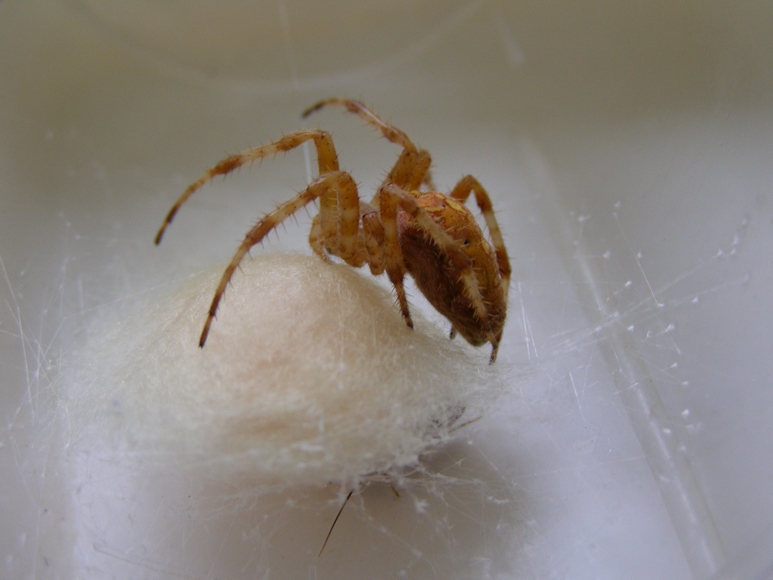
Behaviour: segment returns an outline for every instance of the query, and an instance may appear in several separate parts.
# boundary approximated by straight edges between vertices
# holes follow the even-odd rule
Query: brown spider
[[[309,239],[313,251],[326,262],[329,254],[339,257],[350,266],[360,267],[367,263],[373,276],[386,272],[396,291],[402,315],[409,328],[413,327],[403,283],[406,272],[411,274],[419,288],[433,306],[451,322],[451,339],[457,332],[475,347],[487,342],[492,344],[490,363],[495,361],[505,321],[511,269],[503,240],[488,194],[476,179],[469,175],[462,178],[449,195],[420,189],[423,184],[433,190],[429,172],[431,157],[427,151],[416,147],[405,133],[383,120],[356,100],[332,98],[320,102],[302,113],[304,118],[327,105],[341,105],[381,131],[385,138],[404,149],[370,203],[361,200],[351,174],[339,169],[337,154],[330,134],[317,128],[295,131],[268,145],[256,147],[224,159],[191,184],[170,210],[155,239],[157,245],[181,205],[197,190],[216,176],[227,174],[245,164],[291,150],[312,139],[317,151],[319,175],[307,188],[266,215],[249,231],[223,274],[212,301],[199,343],[203,347],[219,303],[234,272],[247,252],[283,221],[310,202],[319,199],[320,213],[313,219]],[[473,192],[493,241],[493,249],[485,238],[472,213],[463,204]]]

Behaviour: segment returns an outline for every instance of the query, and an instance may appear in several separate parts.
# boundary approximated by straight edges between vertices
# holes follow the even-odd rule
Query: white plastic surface
[[[773,575],[773,330],[773,8],[764,3],[387,2],[357,3],[132,2],[80,1],[41,3],[7,0],[0,4],[0,574],[4,578],[598,578],[765,578]],[[511,378],[497,408],[470,426],[428,466],[456,483],[394,496],[388,486],[371,486],[350,501],[322,558],[316,554],[339,504],[337,487],[245,501],[231,490],[202,489],[195,481],[99,466],[73,480],[67,442],[53,420],[83,344],[96,320],[150,292],[176,288],[191,275],[226,259],[254,219],[306,183],[308,166],[302,150],[243,172],[199,194],[179,216],[161,248],[152,247],[153,234],[171,203],[190,181],[223,156],[307,125],[331,129],[345,167],[368,192],[398,152],[338,110],[300,121],[301,110],[328,95],[361,98],[433,153],[435,183],[447,190],[465,173],[476,175],[491,193],[514,265],[509,317],[498,363]],[[270,241],[271,249],[308,251],[306,214]]]

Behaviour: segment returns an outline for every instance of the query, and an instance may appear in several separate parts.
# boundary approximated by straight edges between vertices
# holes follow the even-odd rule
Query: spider
[[[200,337],[199,346],[204,346],[219,303],[234,272],[247,252],[287,218],[314,200],[319,200],[319,212],[312,222],[309,240],[312,250],[326,262],[334,255],[357,269],[367,263],[373,275],[387,274],[395,289],[400,310],[408,327],[413,328],[404,286],[404,276],[409,272],[426,299],[451,322],[450,339],[458,333],[474,346],[491,343],[490,363],[495,361],[504,326],[511,269],[508,256],[489,196],[478,180],[469,175],[462,178],[448,195],[434,191],[429,170],[432,158],[426,150],[417,148],[404,132],[384,120],[359,101],[330,97],[303,112],[303,118],[329,105],[341,105],[380,131],[387,140],[402,147],[399,157],[370,202],[361,201],[353,176],[339,168],[338,157],[331,135],[320,129],[306,129],[293,132],[272,143],[230,156],[216,164],[188,187],[169,211],[155,239],[157,245],[180,207],[199,189],[218,175],[225,175],[245,164],[291,150],[312,140],[317,154],[319,175],[308,187],[264,216],[246,235],[224,272],[215,293]],[[487,241],[470,210],[464,204],[472,192],[486,222],[492,242]]]

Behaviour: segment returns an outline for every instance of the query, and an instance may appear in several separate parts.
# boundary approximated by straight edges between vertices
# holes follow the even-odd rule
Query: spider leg
[[[425,150],[410,149],[406,148],[401,153],[394,165],[382,182],[382,187],[389,184],[393,184],[406,191],[418,191],[428,173],[431,162],[430,154]],[[371,201],[372,204],[378,204],[379,193],[377,193]]]
[[[430,169],[428,167],[421,184],[422,185],[427,187],[427,191],[438,191],[433,181]]]
[[[329,105],[333,104],[342,105],[350,112],[356,114],[366,122],[372,125],[380,130],[383,136],[391,142],[399,145],[406,149],[411,149],[416,150],[415,146],[409,138],[406,133],[380,118],[377,114],[360,102],[352,99],[336,98],[330,98],[321,101],[305,110],[301,116],[305,118],[317,111]]]
[[[434,190],[430,173],[431,157],[427,150],[422,149],[418,151],[413,169],[411,173],[410,177],[404,187],[408,191],[415,191],[419,190],[422,184],[427,184],[430,190]],[[392,175],[397,167],[397,163],[395,167],[390,173],[387,179],[392,183],[399,184],[397,180],[391,178],[395,177],[399,178],[399,175]]]
[[[412,198],[401,189],[394,186],[387,185],[381,187],[376,196],[380,201],[380,221],[384,236],[381,248],[387,274],[395,289],[402,315],[408,327],[412,329],[413,325],[404,288],[404,280],[406,269],[399,245],[397,226],[397,208],[403,200],[401,196],[405,194],[416,205]],[[394,187],[394,194],[391,188]]]
[[[384,228],[379,217],[376,208],[361,201],[361,221],[368,264],[372,275],[376,276],[382,274],[385,269],[384,255],[381,249],[385,244],[385,235]]]
[[[382,185],[393,183],[404,189],[411,191],[418,190],[421,185],[428,177],[428,173],[432,158],[426,150],[419,150],[410,139],[407,134],[381,118],[375,113],[360,102],[353,99],[331,98],[321,101],[303,112],[303,118],[329,105],[342,105],[350,112],[356,114],[366,122],[380,130],[383,136],[391,142],[403,147],[403,151],[395,164],[385,179]],[[372,203],[378,203],[375,197]]]
[[[331,261],[326,250],[326,244],[329,246],[328,251],[335,255],[340,255],[340,242],[339,233],[336,228],[331,232],[327,232],[327,238],[322,226],[322,214],[317,214],[313,219],[308,239],[310,246],[315,254],[324,261],[330,263]],[[346,263],[357,268],[361,267],[367,259],[366,241],[362,231],[358,231],[357,234],[355,254],[350,258],[346,260]]]
[[[321,174],[339,170],[337,155],[331,136],[327,132],[320,130],[302,130],[291,133],[280,139],[268,145],[253,148],[226,158],[210,169],[188,187],[171,208],[155,238],[155,245],[159,244],[167,227],[171,223],[179,209],[191,196],[195,192],[218,175],[225,175],[246,164],[276,155],[277,153],[289,151],[308,141],[313,140],[317,151],[319,172]],[[335,196],[330,199],[321,199],[321,205],[335,206]]]
[[[493,208],[489,195],[475,177],[468,175],[460,180],[448,196],[465,203],[471,192],[474,192],[477,204],[484,216],[492,241],[496,256],[501,278],[501,282],[506,302],[510,283],[511,268],[506,248]]]
[[[248,232],[224,272],[214,295],[199,342],[200,348],[204,345],[220,301],[233,274],[248,251],[287,218],[316,199],[332,193],[348,198],[357,198],[356,184],[348,172],[336,171],[321,176],[304,190],[266,215]],[[358,226],[358,211],[354,212],[353,220],[350,212],[342,209],[340,228],[340,247],[351,247],[352,251],[347,255],[342,251],[337,253],[346,261],[354,255]],[[354,241],[345,239],[344,231],[354,230]]]
[[[461,249],[456,241],[418,205],[414,197],[404,190],[391,183],[380,188],[379,193],[381,204],[381,216],[386,242],[384,246],[388,275],[395,286],[403,315],[408,325],[412,327],[403,285],[403,280],[406,270],[400,250],[397,228],[397,206],[410,215],[420,227],[424,229],[441,251],[448,256],[459,276],[468,297],[482,326],[487,329],[487,337],[493,348],[491,357],[492,363],[496,356],[499,340],[494,335],[489,324],[487,312],[470,259]]]
[[[308,240],[313,252],[325,262],[331,262],[327,254],[324,250],[324,241],[321,224],[321,217],[319,213],[313,218]]]

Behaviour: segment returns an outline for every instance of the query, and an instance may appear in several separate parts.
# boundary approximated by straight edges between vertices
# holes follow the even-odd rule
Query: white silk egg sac
[[[417,464],[420,454],[448,439],[457,423],[465,420],[489,398],[495,374],[485,357],[459,340],[449,340],[444,331],[417,315],[415,332],[406,327],[390,293],[348,266],[327,264],[317,258],[292,255],[269,255],[245,261],[229,288],[204,348],[198,348],[198,338],[221,268],[213,268],[165,297],[143,305],[103,334],[93,337],[82,358],[86,363],[66,403],[71,442],[80,451],[115,462],[140,464],[143,469],[172,470],[230,482],[242,480],[256,486],[324,485],[335,481],[353,487],[366,475],[393,472]]]

